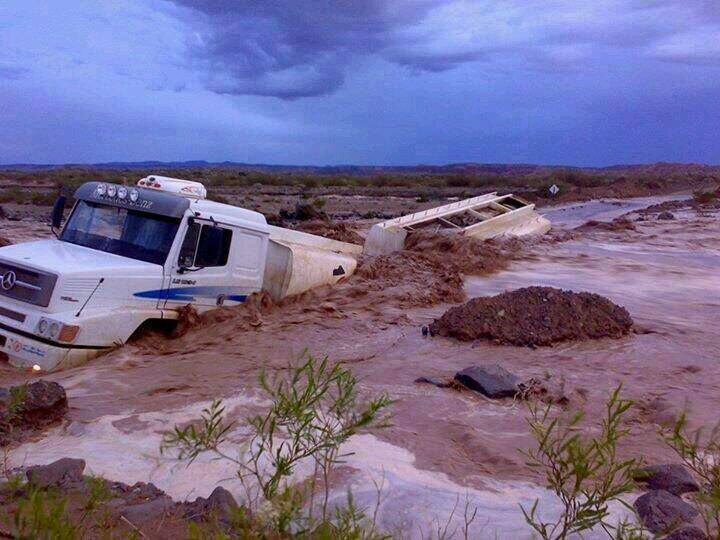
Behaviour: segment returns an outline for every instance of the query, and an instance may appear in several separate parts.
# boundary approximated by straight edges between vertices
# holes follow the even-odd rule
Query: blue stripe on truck
[[[243,294],[229,294],[227,287],[217,286],[201,286],[199,287],[182,287],[143,291],[134,293],[134,297],[176,301],[184,301],[191,302],[196,300],[196,297],[209,297],[214,299],[221,295],[225,295],[226,300],[241,302],[246,301],[247,295]]]

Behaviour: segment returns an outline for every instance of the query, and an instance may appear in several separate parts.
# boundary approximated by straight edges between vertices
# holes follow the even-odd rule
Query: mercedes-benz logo
[[[16,275],[14,271],[7,271],[2,277],[0,281],[0,285],[4,291],[9,291],[14,287],[16,283]]]

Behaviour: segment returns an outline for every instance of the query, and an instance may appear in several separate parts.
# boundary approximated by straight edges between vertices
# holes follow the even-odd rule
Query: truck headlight
[[[74,341],[80,329],[79,326],[64,324],[64,323],[43,317],[40,320],[37,327],[37,333],[41,336],[50,338],[59,342],[69,343]]]

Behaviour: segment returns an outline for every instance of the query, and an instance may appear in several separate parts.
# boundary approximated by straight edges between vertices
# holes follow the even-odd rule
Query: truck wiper
[[[80,309],[75,315],[75,317],[79,317],[82,312],[88,304],[100,286],[104,281],[104,277],[100,277],[99,281],[92,292],[88,297],[85,302]]]

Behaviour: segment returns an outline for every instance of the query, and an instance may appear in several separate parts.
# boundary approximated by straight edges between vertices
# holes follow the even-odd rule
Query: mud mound
[[[514,239],[503,241],[479,241],[470,237],[415,233],[408,237],[403,251],[386,255],[363,259],[360,263],[355,278],[351,282],[357,293],[374,292],[377,298],[404,308],[431,306],[441,302],[459,302],[465,299],[462,275],[486,275],[504,268],[524,246],[523,241]]]
[[[668,211],[674,211],[686,209],[690,207],[691,201],[688,199],[684,200],[676,200],[666,201],[634,211],[639,215],[643,216],[651,214],[657,214]]]
[[[620,231],[635,231],[636,229],[635,224],[623,216],[612,221],[606,222],[591,220],[576,228],[576,230],[584,231],[593,230],[598,230],[615,232]]]
[[[429,326],[433,335],[452,337],[465,341],[480,339],[492,340],[499,344],[523,346],[548,346],[558,342],[610,337],[617,338],[627,334],[634,324],[627,310],[596,294],[584,292],[578,293],[547,287],[528,287],[490,297],[475,298],[460,306],[451,308]]]

